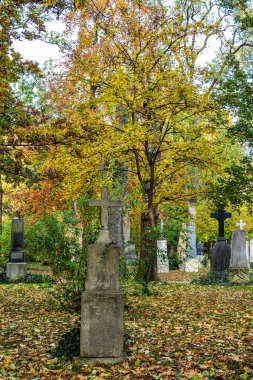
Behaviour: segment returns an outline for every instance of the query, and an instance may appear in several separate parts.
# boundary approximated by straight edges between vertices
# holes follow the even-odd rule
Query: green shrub
[[[0,237],[0,267],[1,267],[7,263],[9,259],[10,248],[11,242],[11,221],[4,221],[2,229],[2,233]]]
[[[207,268],[208,266],[209,261],[207,257],[205,255],[204,257],[201,262],[201,263],[203,266],[203,267]]]
[[[192,280],[191,283],[195,283],[203,285],[220,284],[224,284],[229,283],[229,278],[228,280],[229,273],[227,270],[226,271],[220,272],[210,272]]]
[[[176,251],[172,250],[171,249],[168,253],[169,265],[170,270],[177,270],[179,266],[182,262],[181,258],[179,258],[179,256]]]

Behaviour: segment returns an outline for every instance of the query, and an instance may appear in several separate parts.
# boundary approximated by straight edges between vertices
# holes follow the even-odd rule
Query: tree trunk
[[[3,217],[3,195],[2,182],[1,175],[0,178],[0,236],[2,235],[3,221],[2,223]]]
[[[158,217],[157,212],[157,208],[153,209],[149,209],[149,213],[142,213],[141,218],[141,223],[140,246],[140,258],[138,270],[138,277],[143,279],[146,282],[154,281],[157,280],[157,237],[154,228],[157,223]]]

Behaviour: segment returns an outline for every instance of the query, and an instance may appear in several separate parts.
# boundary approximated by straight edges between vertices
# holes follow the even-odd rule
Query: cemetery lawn
[[[0,380],[31,379],[35,380],[52,379],[72,379],[83,380],[94,379],[98,380],[107,379],[137,380],[184,379],[253,379],[253,286],[203,286],[186,283],[157,283],[150,286],[151,296],[140,295],[135,284],[132,282],[125,285],[126,294],[125,307],[125,323],[127,350],[127,356],[125,362],[110,367],[100,366],[83,366],[76,360],[72,361],[55,355],[58,343],[62,335],[73,328],[79,321],[79,312],[66,309],[57,304],[52,296],[55,287],[44,284],[22,284],[0,285]]]

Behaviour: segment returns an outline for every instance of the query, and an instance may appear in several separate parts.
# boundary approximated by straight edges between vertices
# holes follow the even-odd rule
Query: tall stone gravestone
[[[249,242],[249,262],[252,263],[253,261],[253,240],[252,238]]]
[[[25,262],[23,250],[24,246],[24,224],[23,219],[16,217],[12,219],[11,238],[11,247],[10,251],[9,262],[6,266],[6,277],[12,281],[24,277],[27,273],[27,265]]]
[[[216,272],[222,272],[226,270],[228,270],[230,262],[231,253],[231,249],[229,245],[228,245],[224,236],[224,223],[226,219],[231,217],[231,213],[228,213],[224,210],[219,210],[218,212],[212,213],[211,214],[211,218],[215,218],[218,222],[218,240],[217,242],[212,249],[211,267],[211,271]]]
[[[249,261],[247,256],[246,247],[246,234],[242,229],[238,229],[233,232],[232,237],[231,251],[231,255],[229,271],[229,275],[230,281],[237,283],[244,283],[249,281]]]
[[[128,264],[134,264],[137,260],[138,258],[136,252],[135,243],[131,238],[131,229],[129,212],[130,211],[126,210],[123,216],[123,233],[124,247],[124,251],[127,265]]]
[[[88,254],[87,277],[85,286],[85,290],[82,294],[81,309],[81,322],[80,353],[81,361],[89,363],[115,363],[122,360],[123,354],[123,295],[120,289],[119,276],[119,262],[120,248],[112,242],[109,236],[108,223],[108,207],[120,207],[121,201],[110,201],[108,198],[108,188],[102,187],[102,199],[99,201],[89,201],[89,206],[101,207],[101,229],[96,243],[88,247]]]
[[[198,272],[199,266],[199,260],[197,259],[196,238],[196,204],[195,200],[193,200],[189,202],[188,209],[188,223],[187,227],[186,248],[186,257],[183,263],[179,265],[179,270],[181,271],[192,272]]]
[[[168,273],[169,271],[169,261],[167,253],[167,241],[163,236],[163,220],[161,220],[161,236],[157,241],[157,270],[158,274],[161,273]]]
[[[187,257],[191,259],[196,259],[197,255],[196,242],[196,206],[195,202],[190,202],[189,206],[188,207],[189,220],[187,228],[188,233],[187,236],[188,240],[187,245]]]

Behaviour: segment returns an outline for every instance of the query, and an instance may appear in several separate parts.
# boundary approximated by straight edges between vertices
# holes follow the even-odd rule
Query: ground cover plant
[[[120,379],[132,380],[187,379],[253,379],[252,357],[253,351],[253,286],[217,286],[205,286],[179,282],[158,282],[149,286],[150,296],[141,295],[141,286],[129,280],[124,286],[126,297],[125,304],[126,358],[124,362],[110,367],[80,365],[77,359],[71,360],[64,356],[59,355],[59,344],[70,330],[76,331],[81,313],[64,308],[55,302],[54,285],[46,284],[0,284],[0,380],[73,379],[85,380]]]

